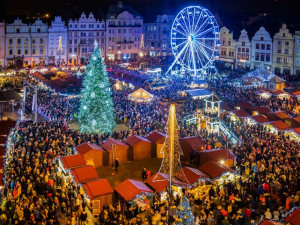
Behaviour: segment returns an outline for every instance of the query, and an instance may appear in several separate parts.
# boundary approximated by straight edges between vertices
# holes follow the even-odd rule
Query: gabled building
[[[300,31],[296,31],[295,33],[295,37],[294,52],[294,75],[300,75]]]
[[[135,10],[129,6],[121,4],[123,3],[119,1],[117,5],[112,5],[109,7],[106,19],[106,56],[108,60],[132,59],[137,57],[141,51],[141,44],[143,29],[143,19],[141,15]]]
[[[250,68],[251,64],[251,43],[248,36],[247,31],[243,29],[241,32],[241,34],[237,42],[236,43],[236,55],[235,64],[235,68]]]
[[[261,66],[265,69],[272,69],[272,58],[273,54],[272,47],[273,43],[269,33],[267,32],[263,26],[260,27],[260,28],[255,34],[251,41],[251,53],[252,51],[251,58],[251,69],[255,69]]]
[[[169,15],[166,14],[162,15],[157,15],[156,21],[154,22],[148,23],[144,23],[144,46],[146,54],[152,56],[168,56],[172,54],[172,50],[170,41],[171,37],[171,30],[173,22],[175,18],[175,16],[173,15]]]
[[[288,75],[293,73],[293,72],[294,66],[293,68],[294,60],[293,56],[294,54],[294,36],[290,33],[288,28],[287,28],[286,24],[283,24],[278,33],[275,34],[273,38],[273,64],[274,72],[277,74],[286,74]]]
[[[48,53],[48,59],[49,57],[48,63],[58,65],[63,64],[67,62],[67,37],[68,39],[67,32],[68,30],[66,26],[64,20],[63,22],[60,16],[56,16],[54,20],[49,28]]]
[[[233,38],[233,34],[234,33],[230,32],[225,26],[220,29],[220,40],[221,42],[219,52],[219,61],[220,63],[224,63],[225,66],[230,68],[233,69],[235,64],[235,53],[236,43],[234,39]]]
[[[5,24],[4,22],[0,22],[0,67],[4,67],[5,63]]]
[[[68,50],[67,57],[68,63],[73,65],[76,64],[84,64],[92,53],[94,49],[94,42],[97,41],[100,48],[103,54],[101,55],[104,56],[105,54],[105,24],[104,20],[95,19],[94,15],[91,12],[87,17],[85,13],[82,13],[80,18],[73,20],[69,20],[68,27]]]

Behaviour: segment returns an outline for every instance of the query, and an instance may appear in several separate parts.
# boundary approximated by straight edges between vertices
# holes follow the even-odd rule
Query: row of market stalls
[[[298,225],[300,220],[300,208],[297,206],[296,206],[288,212],[284,218],[280,221],[270,220],[266,220],[268,219],[261,221],[263,222],[259,222],[259,225]]]
[[[272,112],[266,107],[255,107],[251,104],[247,102],[240,102],[235,107],[231,107],[230,105],[225,103],[221,105],[222,110],[229,116],[231,121],[240,123],[245,122],[250,125],[254,125],[255,124],[263,126],[264,129],[272,133],[276,133],[277,134],[281,132],[283,134],[290,137],[290,140],[300,141],[300,135],[299,131],[300,125],[300,117],[293,117],[284,112],[280,111],[276,112]]]

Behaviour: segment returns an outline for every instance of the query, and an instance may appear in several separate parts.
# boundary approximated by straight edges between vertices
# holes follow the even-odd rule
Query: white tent
[[[154,98],[154,96],[149,93],[148,92],[141,88],[140,88],[129,95],[128,98],[133,101],[142,102],[148,102],[153,100]]]

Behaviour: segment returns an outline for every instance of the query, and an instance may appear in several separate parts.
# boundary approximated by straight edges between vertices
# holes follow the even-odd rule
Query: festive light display
[[[171,191],[172,179],[173,177],[176,172],[176,177],[183,181],[187,181],[187,180],[181,166],[180,155],[183,155],[183,153],[179,143],[178,130],[178,126],[176,118],[176,112],[175,105],[171,104],[170,108],[168,121],[166,125],[166,136],[164,144],[161,150],[161,153],[163,153],[163,158],[161,166],[158,173],[154,178],[153,181],[162,181],[158,176],[159,173],[165,174],[169,174],[170,189]]]
[[[194,218],[190,205],[189,201],[186,196],[183,196],[183,197],[179,206],[178,205],[177,216],[180,221],[179,224],[182,225],[189,225],[194,224]]]
[[[111,132],[115,125],[114,116],[114,109],[111,90],[109,81],[105,66],[102,59],[101,52],[97,45],[99,45],[95,41],[95,48],[87,66],[86,75],[83,81],[83,89],[81,90],[80,109],[79,113],[80,131],[84,133],[111,133]]]

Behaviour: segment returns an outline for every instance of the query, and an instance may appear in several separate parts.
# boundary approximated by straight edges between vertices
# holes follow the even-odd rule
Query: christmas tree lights
[[[190,225],[194,224],[194,218],[190,205],[188,198],[185,196],[183,196],[183,197],[180,204],[179,204],[177,212],[177,216],[180,222],[178,223],[181,225]]]
[[[101,54],[101,52],[97,45],[98,45],[96,41],[94,51],[92,55],[89,60],[86,71],[86,75],[83,81],[83,88],[81,91],[80,109],[79,113],[80,131],[83,133],[111,133],[115,126],[114,113],[114,107],[113,103],[111,90],[109,81],[105,66]]]

